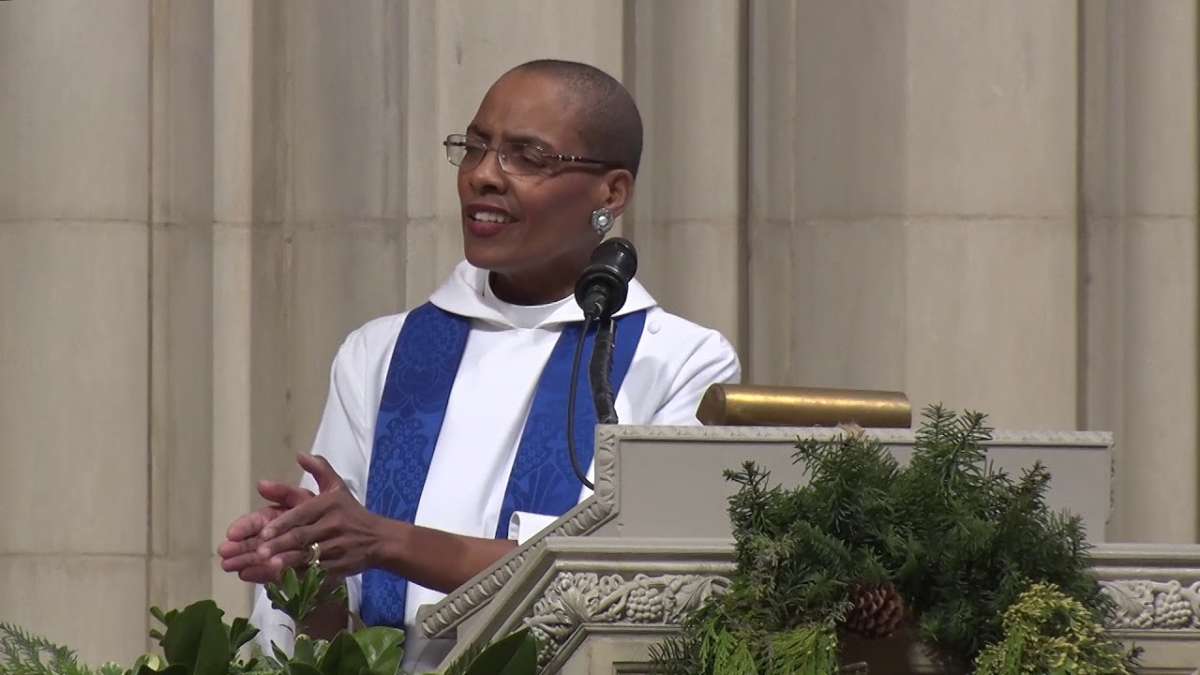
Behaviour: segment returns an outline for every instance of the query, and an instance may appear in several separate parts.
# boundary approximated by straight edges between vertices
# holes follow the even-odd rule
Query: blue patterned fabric
[[[367,507],[371,512],[409,522],[414,520],[470,327],[469,320],[427,303],[411,312],[405,320],[391,358],[378,414],[366,496]],[[380,569],[367,569],[363,575],[363,594],[359,613],[368,625],[403,625],[407,585],[405,579]]]
[[[527,419],[504,497],[495,538],[508,538],[510,520],[514,511],[554,515],[562,515],[578,503],[581,485],[573,470],[566,446],[566,415],[572,362],[582,323],[565,326],[541,375]],[[576,398],[575,417],[575,444],[580,466],[586,471],[592,462],[597,421],[587,368],[594,346],[596,330],[594,325],[586,338]],[[644,327],[645,314],[643,310],[616,319],[611,380],[614,395],[618,392],[630,366]]]
[[[368,510],[406,523],[414,520],[470,328],[470,320],[426,303],[408,314],[392,354],[377,419],[366,497]],[[513,510],[560,516],[577,504],[581,487],[573,471],[565,446],[568,387],[572,360],[582,323],[565,327],[539,379],[506,489],[496,536],[506,539]],[[403,627],[408,580],[378,568],[364,571],[360,615],[366,624]],[[618,392],[644,329],[645,310],[617,318],[612,377],[613,392]],[[582,467],[592,462],[596,418],[585,366],[581,372],[576,404],[576,447]],[[589,361],[596,333],[593,328],[586,339],[583,364]]]

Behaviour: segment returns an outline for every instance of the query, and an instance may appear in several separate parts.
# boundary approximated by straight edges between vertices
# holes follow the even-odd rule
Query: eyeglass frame
[[[623,164],[612,161],[558,153],[552,153],[536,143],[528,141],[502,141],[494,148],[487,142],[462,133],[448,135],[442,144],[446,150],[448,162],[461,169],[463,163],[455,164],[450,158],[449,151],[451,147],[461,147],[466,149],[468,140],[476,142],[484,149],[475,167],[482,163],[488,152],[496,152],[500,169],[506,174],[516,176],[539,175],[551,175],[557,170],[557,166],[544,172],[524,173],[513,173],[506,168],[504,157],[500,152],[500,146],[516,144],[535,148],[547,159],[552,159],[562,163],[594,164],[611,170],[624,168]]]

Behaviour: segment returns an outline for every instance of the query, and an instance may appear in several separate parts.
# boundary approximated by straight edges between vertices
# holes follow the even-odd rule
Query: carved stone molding
[[[1186,586],[1178,580],[1162,581],[1133,579],[1116,581],[1101,581],[1102,592],[1112,599],[1116,606],[1116,611],[1108,626],[1114,629],[1200,629],[1200,581]]]
[[[1160,635],[1200,632],[1200,548],[1190,545],[1107,544],[1096,547],[1091,553],[1093,572],[1100,581],[1102,591],[1114,601],[1116,611],[1108,627],[1119,633],[1150,631]]]
[[[584,624],[654,624],[677,627],[686,615],[701,606],[710,598],[727,590],[730,581],[723,575],[668,574],[654,576],[636,573],[631,580],[620,574],[603,575],[591,572],[560,572],[542,597],[534,604],[532,613],[523,621],[540,641],[539,666],[544,668],[557,656],[573,633]]]
[[[576,631],[585,625],[656,625],[676,630],[688,614],[704,604],[710,598],[723,593],[730,587],[726,575],[657,575],[637,574],[630,578],[620,574],[603,575],[593,572],[560,572],[523,621],[540,641],[539,666],[544,668],[555,660]],[[1138,579],[1100,581],[1104,593],[1114,600],[1117,610],[1107,626],[1114,630],[1130,629],[1156,632],[1160,638],[1165,631],[1183,630],[1194,631],[1200,627],[1200,580],[1187,586],[1174,579],[1166,582]]]

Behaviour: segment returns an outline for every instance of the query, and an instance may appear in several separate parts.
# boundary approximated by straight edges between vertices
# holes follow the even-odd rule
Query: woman
[[[349,609],[359,610],[366,623],[413,626],[416,609],[465,582],[588,495],[569,471],[558,421],[565,417],[564,354],[573,349],[582,316],[572,291],[593,250],[632,198],[642,143],[641,120],[631,96],[616,80],[591,66],[563,61],[535,61],[510,70],[490,88],[465,134],[446,138],[447,157],[458,168],[465,260],[420,309],[370,322],[347,337],[333,363],[330,394],[311,455],[298,458],[307,475],[300,488],[264,480],[258,490],[272,504],[235,520],[219,550],[225,569],[257,584],[276,580],[284,569],[318,563],[335,579],[347,579],[351,605],[322,607],[306,629],[326,636],[347,625]],[[614,365],[617,413],[624,424],[695,424],[695,408],[708,385],[739,378],[738,358],[724,337],[663,311],[636,280],[618,317],[618,352]],[[267,639],[283,642],[289,634],[260,589],[253,618]],[[409,631],[407,664],[434,667],[446,648],[426,648],[416,631]],[[590,463],[594,418],[576,433],[585,467]]]

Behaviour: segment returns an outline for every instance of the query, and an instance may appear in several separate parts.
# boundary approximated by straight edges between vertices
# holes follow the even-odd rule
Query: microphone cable
[[[576,476],[585,487],[594,491],[594,485],[587,477],[580,464],[575,444],[575,419],[576,397],[580,366],[586,338],[593,321],[591,318],[585,318],[575,350],[570,381],[570,389],[568,397],[567,424],[567,434],[568,448],[572,467]]]

